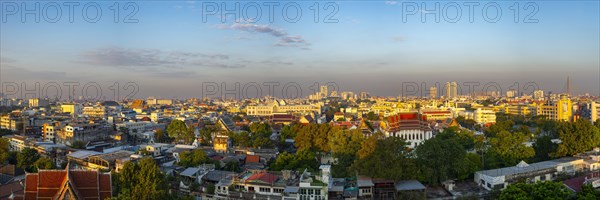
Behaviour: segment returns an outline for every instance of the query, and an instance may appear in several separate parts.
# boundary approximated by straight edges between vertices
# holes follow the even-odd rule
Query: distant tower
[[[320,87],[320,93],[322,94],[320,94],[322,98],[327,98],[328,96],[328,89],[327,85],[324,85]]]
[[[542,90],[535,90],[534,93],[534,99],[543,99],[544,97],[544,91]]]
[[[437,98],[437,87],[433,86],[429,88],[429,93],[430,99],[434,99]]]
[[[445,86],[445,90],[446,98],[452,99],[450,98],[456,98],[457,96],[457,83],[455,82],[446,82]]]
[[[569,95],[570,97],[571,93],[570,78],[568,75],[567,80],[567,95]]]

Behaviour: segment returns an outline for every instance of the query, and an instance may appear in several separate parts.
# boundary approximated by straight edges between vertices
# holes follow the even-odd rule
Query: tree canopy
[[[371,154],[363,155],[364,157],[357,159],[351,168],[355,170],[360,174],[375,178],[381,178],[393,180],[400,180],[415,179],[417,174],[413,172],[418,171],[415,160],[410,157],[410,153],[406,146],[406,142],[402,139],[398,137],[389,137],[384,139],[376,140],[375,147]],[[365,148],[372,148],[368,144]]]
[[[114,183],[118,192],[118,194],[114,199],[125,199],[129,200],[140,199],[166,199],[168,195],[167,192],[168,187],[166,181],[165,176],[152,158],[143,158],[136,163],[132,162],[126,162],[121,173],[117,174],[114,180],[118,183]]]
[[[499,199],[504,200],[522,199],[523,200],[543,200],[550,199],[561,200],[569,198],[571,192],[560,182],[547,181],[545,182],[539,182],[534,184],[518,183],[510,185],[500,193]]]
[[[192,143],[195,138],[194,134],[193,127],[187,127],[187,125],[183,121],[175,119],[176,120],[171,121],[167,128],[167,133],[169,137],[174,138],[177,143],[183,143],[188,144]]]
[[[188,152],[188,151],[181,152],[179,156],[180,156],[180,160],[178,164],[179,165],[185,167],[197,167],[197,166],[205,163],[209,163],[211,161],[208,157],[204,150],[200,149],[195,149],[193,150]]]
[[[588,120],[580,119],[575,122],[571,123],[564,123],[563,128],[559,130],[559,138],[563,141],[559,145],[556,153],[558,157],[565,156],[569,155],[569,156],[588,151],[600,144],[600,131]]]

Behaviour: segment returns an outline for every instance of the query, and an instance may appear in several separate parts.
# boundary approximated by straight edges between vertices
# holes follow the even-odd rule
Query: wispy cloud
[[[393,36],[391,39],[395,42],[403,42],[407,39],[405,37],[401,36]]]
[[[276,46],[293,47],[298,47],[302,49],[308,49],[308,47],[311,44],[305,40],[302,36],[298,35],[291,35],[284,30],[273,27],[269,25],[263,25],[247,23],[235,23],[230,25],[221,25],[217,28],[224,29],[242,31],[246,32],[267,34],[279,39],[274,45]]]
[[[66,72],[57,71],[39,70],[31,70],[24,68],[8,65],[2,65],[2,73],[3,79],[14,81],[21,80],[63,80],[67,79]]]
[[[385,4],[388,5],[397,5],[398,3],[398,1],[385,1]]]
[[[14,63],[17,61],[14,59],[2,56],[0,56],[0,63]]]
[[[153,67],[174,69],[189,66],[200,66],[218,68],[238,68],[244,66],[234,65],[237,67],[231,67],[231,64],[226,63],[229,59],[229,55],[219,54],[208,54],[191,52],[175,51],[170,52],[152,49],[129,49],[117,47],[110,47],[91,50],[83,53],[80,62],[91,65],[116,67],[123,68]]]

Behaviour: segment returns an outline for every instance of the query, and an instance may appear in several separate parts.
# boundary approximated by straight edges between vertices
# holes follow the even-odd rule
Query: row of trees
[[[228,135],[232,140],[234,146],[244,147],[263,148],[270,148],[274,147],[273,141],[271,141],[270,137],[272,133],[272,129],[268,123],[254,123],[249,126],[248,131],[243,131],[239,133],[235,133],[231,132]]]
[[[6,138],[0,138],[0,164],[6,163],[15,164],[16,166],[25,170],[28,172],[36,172],[40,169],[55,169],[56,166],[53,160],[49,158],[41,156],[35,149],[28,148],[24,148],[21,152],[10,151],[10,144]]]
[[[483,149],[483,137],[476,136],[470,131],[460,130],[456,128],[448,129],[444,132],[420,145],[414,150],[407,148],[407,143],[399,137],[386,137],[378,131],[369,137],[365,137],[363,133],[358,129],[349,130],[331,126],[327,124],[311,124],[283,128],[288,136],[295,135],[295,141],[299,151],[295,154],[283,153],[269,166],[274,170],[290,169],[297,170],[307,168],[311,170],[317,170],[318,164],[317,159],[331,154],[335,161],[332,166],[332,172],[334,177],[350,177],[359,174],[377,178],[382,178],[395,180],[416,179],[435,184],[448,179],[466,179],[475,171],[482,169],[481,157],[477,154],[465,152],[478,148]]]
[[[533,184],[521,183],[511,184],[504,190],[500,193],[499,198],[501,200],[511,200],[515,199],[530,200],[557,199],[563,200],[564,199],[589,200],[593,200],[600,199],[600,191],[593,189],[591,185],[583,186],[581,191],[575,194],[568,189],[565,185],[560,182],[555,182],[550,181],[546,182],[540,182]]]
[[[600,144],[600,122],[596,122],[595,125],[588,120],[580,119],[574,122],[555,121],[547,120],[540,116],[534,117],[517,116],[498,114],[497,123],[484,130],[484,132],[487,137],[488,147],[481,151],[485,158],[485,168],[488,169],[515,165],[522,160],[529,162],[537,162],[566,156],[570,156],[590,150]],[[523,144],[532,140],[536,142],[531,147]],[[561,143],[557,144],[551,141],[554,139],[560,139]]]

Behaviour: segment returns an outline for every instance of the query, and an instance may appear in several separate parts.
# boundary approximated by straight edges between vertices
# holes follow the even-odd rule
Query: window
[[[267,188],[261,187],[259,189],[260,192],[270,193],[271,192],[271,188]]]
[[[284,189],[274,188],[274,193],[283,193]]]

